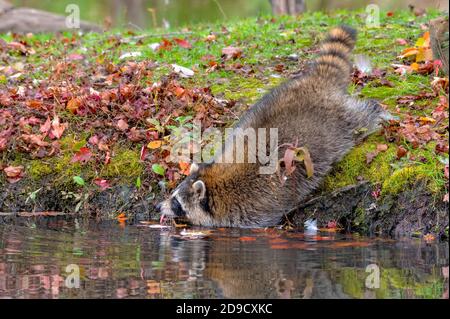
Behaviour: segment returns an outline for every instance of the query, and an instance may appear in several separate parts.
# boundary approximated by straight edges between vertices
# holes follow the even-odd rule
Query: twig
[[[146,38],[153,38],[168,37],[180,35],[189,35],[193,33],[191,32],[172,32],[170,33],[166,33],[152,34],[148,34],[136,36],[131,37],[127,38],[121,40],[122,43],[127,43],[133,40],[140,40]]]

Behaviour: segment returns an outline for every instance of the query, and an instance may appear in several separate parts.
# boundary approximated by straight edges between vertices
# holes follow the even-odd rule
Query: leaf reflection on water
[[[416,241],[355,237],[334,232],[319,232],[315,235],[310,236],[303,233],[271,229],[238,230],[225,228],[210,230],[205,238],[193,238],[180,235],[182,230],[174,227],[169,230],[155,229],[127,225],[121,228],[116,222],[99,224],[78,221],[78,228],[71,222],[51,217],[37,219],[33,227],[5,225],[0,226],[0,298],[215,298],[219,297],[240,298],[414,298],[438,298],[448,296],[448,243]],[[381,270],[381,288],[373,290],[365,287],[366,267],[374,262]],[[80,287],[71,289],[66,287],[66,267],[71,264],[80,266]],[[189,229],[189,233],[205,233],[205,229]]]

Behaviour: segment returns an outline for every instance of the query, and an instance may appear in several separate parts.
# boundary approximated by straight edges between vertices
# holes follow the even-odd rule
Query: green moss
[[[226,99],[233,100],[242,100],[247,103],[251,103],[257,100],[265,91],[267,87],[262,81],[255,78],[234,77],[234,78],[229,79],[229,82],[224,84],[215,84],[211,86],[212,93],[216,95],[220,93],[223,93]]]
[[[59,143],[60,143],[61,150],[65,151],[71,151],[78,152],[81,147],[86,146],[88,133],[84,133],[81,137],[77,137],[77,136],[71,134],[67,135],[60,139]]]
[[[370,164],[366,164],[366,156],[369,152],[373,152],[376,148],[376,143],[383,143],[382,139],[378,136],[371,136],[366,142],[356,147],[340,161],[330,175],[325,178],[325,190],[334,190],[338,188],[357,183],[359,179],[364,179],[374,183],[379,183],[386,179],[391,174],[391,168],[390,164],[395,157],[396,152],[394,146],[389,146],[387,151],[379,153]]]
[[[45,176],[52,174],[54,172],[52,167],[50,163],[45,161],[45,160],[38,159],[36,160],[31,160],[28,165],[27,168],[27,173],[33,180],[37,181],[44,177]]]
[[[118,177],[128,180],[133,180],[138,177],[143,173],[143,165],[140,160],[139,151],[135,150],[122,149],[118,148],[113,151],[113,153],[110,164],[104,166],[100,174],[103,177],[109,177],[107,178]]]
[[[445,181],[443,169],[444,165],[436,157],[434,151],[435,143],[429,143],[425,148],[419,149],[408,149],[410,155],[417,159],[415,162],[405,158],[405,161],[399,161],[396,157],[396,145],[388,144],[388,150],[377,155],[370,164],[366,164],[366,155],[376,149],[376,145],[385,142],[381,136],[372,135],[362,144],[356,147],[337,164],[331,173],[325,178],[324,189],[330,191],[349,185],[355,184],[361,179],[366,180],[374,184],[381,184],[382,195],[396,195],[408,186],[413,184],[420,180],[425,182],[431,193],[438,194],[444,190],[445,186]]]

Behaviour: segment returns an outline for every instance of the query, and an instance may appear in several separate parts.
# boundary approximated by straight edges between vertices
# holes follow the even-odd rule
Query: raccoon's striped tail
[[[319,56],[315,59],[314,63],[313,72],[323,79],[330,79],[336,83],[347,86],[349,80],[349,76],[352,69],[352,65],[350,59],[350,54],[354,47],[356,40],[356,30],[350,27],[344,25],[335,28],[330,31],[326,39],[321,43]]]

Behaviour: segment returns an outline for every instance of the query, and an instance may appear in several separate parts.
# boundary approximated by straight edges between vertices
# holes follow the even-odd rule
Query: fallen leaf
[[[104,179],[99,178],[95,178],[97,179],[94,179],[94,183],[101,188],[102,192],[103,191],[109,188],[110,186],[108,181]]]
[[[190,44],[187,40],[183,39],[175,38],[173,39],[180,47],[188,49],[191,49],[192,47],[191,42]]]
[[[92,154],[89,148],[85,147],[81,147],[79,151],[73,156],[71,161],[72,163],[77,162],[85,163],[89,161],[91,158]]]
[[[407,149],[406,149],[402,146],[398,146],[397,151],[397,159],[399,159],[403,157],[407,154]]]
[[[154,140],[156,141],[152,141],[148,143],[147,148],[152,149],[157,149],[161,147],[162,145],[162,141],[160,140]]]
[[[59,118],[58,116],[55,116],[52,122],[52,129],[51,133],[56,139],[60,139],[63,134],[63,133],[68,126],[68,123],[60,123]]]
[[[129,126],[125,120],[121,119],[117,122],[117,128],[121,131],[126,131],[129,127]]]
[[[190,168],[191,164],[188,162],[184,162],[180,161],[179,164],[180,169],[180,173],[187,176],[190,172]]]
[[[23,177],[24,173],[24,167],[22,166],[9,166],[5,168],[4,167],[4,172],[9,183],[15,183],[17,182]]]
[[[194,75],[194,71],[185,67],[177,65],[178,64],[171,64],[171,65],[173,68],[175,73],[178,73],[180,76],[185,77],[191,77]]]
[[[246,242],[247,241],[255,241],[256,239],[256,237],[244,236],[238,238],[240,239],[238,240]]]
[[[222,55],[224,55],[227,60],[230,59],[235,59],[241,56],[242,54],[242,49],[237,47],[229,46],[222,49]]]

